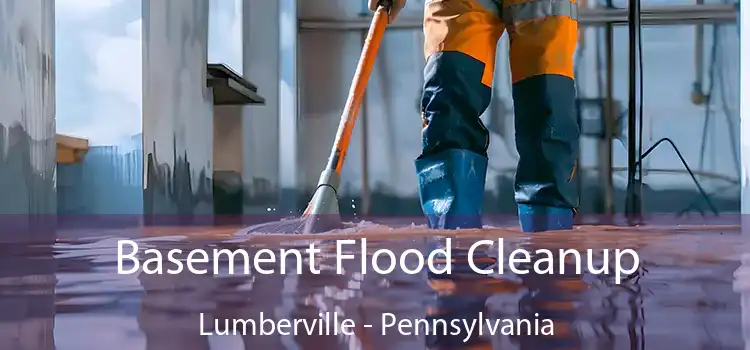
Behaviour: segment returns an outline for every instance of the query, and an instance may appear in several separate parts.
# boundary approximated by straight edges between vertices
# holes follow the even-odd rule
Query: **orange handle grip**
[[[388,11],[385,7],[381,6],[375,11],[353,79],[343,112],[327,167],[328,170],[333,170],[340,175],[343,164],[350,142],[355,123],[376,57],[380,45],[388,22]]]

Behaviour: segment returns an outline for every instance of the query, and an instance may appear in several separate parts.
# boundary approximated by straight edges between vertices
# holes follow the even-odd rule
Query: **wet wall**
[[[740,25],[739,29],[740,35],[740,62],[741,66],[740,73],[740,110],[742,121],[741,137],[742,175],[741,189],[742,203],[741,209],[743,214],[742,225],[742,233],[744,244],[744,249],[742,259],[742,264],[735,274],[734,290],[740,294],[742,311],[742,333],[746,348],[750,348],[750,221],[747,217],[750,212],[750,2],[744,1],[740,3]]]
[[[54,0],[7,0],[0,7],[0,214],[53,214],[56,210],[55,177],[56,148],[55,137],[55,76],[53,56],[54,50]],[[7,227],[11,224],[26,227],[31,224],[39,223],[42,217],[31,218],[27,216],[4,216],[0,220],[10,220],[14,222],[0,222],[0,226]],[[11,239],[28,238],[21,234],[10,237],[6,229],[0,233],[0,242]],[[30,230],[29,235],[43,233]]]
[[[244,187],[242,175],[243,163],[243,115],[241,106],[214,106],[213,129],[214,136],[213,149],[213,193],[214,213],[226,218],[230,216],[235,220],[244,212]]]
[[[279,148],[281,134],[279,128],[280,105],[279,100],[280,39],[279,34],[280,19],[278,3],[262,0],[245,0],[242,7],[243,19],[243,74],[258,86],[261,93],[266,100],[266,104],[261,106],[244,106],[243,145],[245,152],[243,170],[243,177],[245,184],[246,197],[245,210],[249,213],[263,213],[270,207],[274,208],[278,201],[278,190],[280,169]],[[296,145],[296,137],[284,137],[289,143]],[[296,165],[296,160],[287,164]]]
[[[212,152],[213,138],[212,94],[206,83],[207,46],[208,34],[208,0],[181,0],[147,1],[142,1],[143,24],[143,115],[144,171],[144,211],[149,222],[154,223],[176,220],[187,222],[207,219],[213,210],[211,177],[213,170]]]
[[[740,42],[740,59],[741,65],[739,81],[740,81],[740,110],[742,121],[741,125],[742,177],[742,214],[750,214],[750,2],[742,2],[740,6],[740,17],[741,23],[738,30]],[[750,220],[748,223],[748,230],[750,233]]]
[[[243,148],[243,107],[239,106],[220,105],[213,108],[213,155],[214,159],[212,180],[213,184],[213,201],[214,213],[222,217],[221,223],[234,224],[239,219],[237,215],[244,212],[244,185],[242,175],[245,152]],[[242,27],[242,16],[243,0],[224,1],[220,0],[209,0],[208,51],[208,63],[222,63],[241,75],[243,71],[242,62],[243,32]]]
[[[33,349],[54,350],[54,315],[55,264],[50,248],[43,245],[33,248],[23,243],[47,243],[54,240],[54,220],[51,216],[56,210],[55,172],[56,154],[55,129],[54,12],[54,0],[5,0],[0,5],[0,296],[0,342],[2,349],[13,350]],[[21,295],[33,295],[27,299]]]
[[[279,0],[279,52],[280,56],[279,77],[279,122],[279,167],[280,209],[286,211],[294,208],[296,198],[301,183],[302,169],[298,166],[300,158],[299,148],[301,134],[306,131],[300,128],[298,93],[298,62],[306,58],[300,56],[298,48],[299,42],[297,25],[298,11],[298,0]],[[316,177],[322,169],[321,167],[316,173],[306,175]],[[319,142],[325,143],[326,139]]]

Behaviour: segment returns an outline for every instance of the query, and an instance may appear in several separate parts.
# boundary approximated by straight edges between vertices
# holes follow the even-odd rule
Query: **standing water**
[[[392,228],[362,224],[354,229],[317,236],[273,236],[233,237],[229,231],[208,230],[202,233],[129,231],[93,238],[74,233],[61,234],[56,245],[3,247],[0,278],[0,349],[116,350],[359,349],[744,349],[742,323],[743,307],[732,283],[742,256],[739,231],[717,229],[631,229],[591,227],[526,236],[514,230],[488,229],[449,233],[429,231],[421,227]],[[638,268],[619,276],[592,273],[588,270],[617,266],[616,249],[638,252]],[[450,260],[439,254],[432,254],[433,270],[450,265],[450,275],[424,269],[415,273],[421,251],[425,257],[440,249],[451,252]],[[235,252],[231,265],[227,255],[216,261],[193,254],[193,272],[184,264],[191,250],[214,251]],[[542,274],[532,267],[543,257],[535,252],[543,248],[552,253],[554,274]],[[528,268],[529,274],[514,273],[508,255],[518,248],[532,253],[516,269]],[[385,249],[405,258],[391,273],[379,274],[372,267],[388,268],[389,255],[375,252]],[[477,274],[468,263],[469,247],[482,239],[496,243],[479,246],[472,254],[473,268],[492,272]],[[558,257],[559,249],[580,251],[581,274],[576,274],[576,256]],[[319,249],[310,260],[305,249],[312,245]],[[118,260],[118,251],[127,256],[136,244],[139,252]],[[621,258],[623,267],[633,266],[633,259]],[[354,239],[354,244],[336,244],[339,239]],[[351,254],[351,259],[337,259],[337,246],[340,256]],[[361,272],[363,251],[367,272]],[[366,238],[366,249],[362,250],[361,239]]]

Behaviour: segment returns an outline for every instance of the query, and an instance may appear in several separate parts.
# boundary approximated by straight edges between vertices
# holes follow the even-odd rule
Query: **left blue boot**
[[[481,228],[482,224],[481,218],[485,183],[488,160],[485,156],[465,150],[451,149],[432,155],[416,159],[415,164],[418,179],[419,193],[423,211],[427,218],[429,227],[434,229]]]
[[[565,230],[572,229],[574,219],[573,210],[569,208],[555,207],[539,205],[519,204],[518,211],[520,224],[522,232],[537,232],[553,230]]]

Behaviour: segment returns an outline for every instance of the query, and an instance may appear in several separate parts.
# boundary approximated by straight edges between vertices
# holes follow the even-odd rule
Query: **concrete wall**
[[[742,173],[741,181],[742,187],[742,214],[750,214],[750,2],[742,2],[740,7],[740,19],[741,21],[739,30],[740,34],[740,89],[741,137]],[[750,226],[748,226],[748,232],[750,232]]]
[[[280,37],[279,33],[280,7],[278,3],[264,0],[243,0],[243,74],[256,84],[266,101],[264,106],[248,106],[244,108],[243,140],[245,152],[243,174],[247,199],[246,204],[246,212],[265,212],[267,208],[276,206],[278,198],[279,172],[279,144],[280,140],[279,127],[280,106],[279,102],[280,58]],[[292,143],[296,144],[295,138],[286,138]]]
[[[243,166],[243,129],[242,106],[214,106],[213,129],[214,145],[213,152],[214,162],[213,171],[228,171],[242,174]]]
[[[143,128],[145,168],[144,211],[149,215],[176,214],[189,219],[193,214],[207,214],[212,212],[212,190],[211,177],[213,172],[212,149],[213,140],[212,97],[210,89],[206,87],[208,0],[181,0],[147,1],[142,2],[143,16]]]
[[[6,0],[0,7],[0,243],[12,242],[49,241],[55,237],[52,227],[38,225],[46,217],[31,217],[27,214],[54,214],[56,209],[55,180],[56,145],[55,138],[54,0]],[[0,284],[17,286],[36,295],[33,299],[7,296],[2,298],[0,324],[0,342],[4,349],[13,350],[31,349],[54,350],[54,311],[55,265],[52,256],[38,256],[34,262],[24,258],[32,255],[16,245],[12,255],[7,249],[0,252]],[[4,214],[24,214],[8,216]]]
[[[56,148],[55,133],[54,4],[54,0],[7,0],[0,7],[0,92],[0,168],[0,214],[46,214],[55,213],[56,205],[54,177]]]
[[[286,211],[297,209],[297,200],[301,178],[306,175],[315,177],[323,169],[321,168],[314,174],[300,174],[301,168],[297,165],[300,161],[300,134],[305,129],[300,129],[298,83],[298,69],[299,61],[305,58],[299,56],[298,48],[299,42],[297,25],[298,11],[298,0],[279,0],[279,52],[280,50],[278,100],[279,106],[278,125],[279,131],[278,140],[279,156],[279,210]]]
[[[750,212],[750,2],[744,1],[740,5],[740,55],[740,91],[741,135],[742,166],[741,189],[741,196],[742,200],[741,211],[743,215],[742,224],[742,232],[745,246],[741,265],[735,274],[735,283],[734,290],[740,294],[742,311],[742,331],[745,342],[745,350],[750,349],[750,221],[747,217]]]
[[[214,213],[220,215],[235,215],[244,213],[244,186],[243,179],[244,157],[245,153],[243,147],[243,111],[242,106],[214,106],[213,129],[213,156],[214,160],[213,169],[213,191]]]

